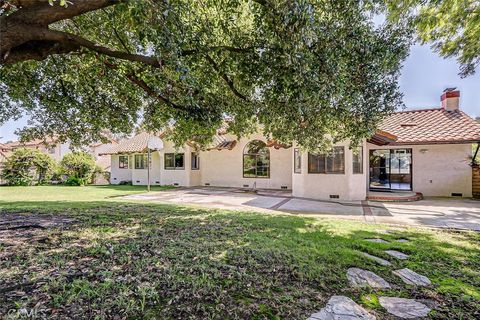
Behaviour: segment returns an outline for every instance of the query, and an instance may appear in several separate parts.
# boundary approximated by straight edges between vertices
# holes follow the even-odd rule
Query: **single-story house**
[[[302,151],[295,146],[286,146],[267,139],[260,133],[239,139],[225,132],[218,132],[210,148],[198,152],[190,143],[177,148],[169,141],[157,136],[162,141],[149,148],[152,135],[143,132],[128,140],[121,142],[106,153],[111,155],[111,184],[118,184],[125,180],[137,185],[146,185],[149,174],[151,185],[212,186],[269,189],[290,189],[293,196],[321,199],[364,200],[369,191],[408,191],[422,193],[426,196],[472,196],[472,169],[470,165],[473,143],[480,142],[480,125],[459,109],[459,91],[447,91],[442,95],[440,108],[396,112],[386,118],[373,136],[365,140],[359,150],[351,150],[347,141],[335,145],[332,152],[327,154],[315,154]],[[150,170],[147,170],[147,152],[150,148],[151,153]]]

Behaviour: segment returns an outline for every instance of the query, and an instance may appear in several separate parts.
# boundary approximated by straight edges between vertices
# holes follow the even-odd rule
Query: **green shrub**
[[[74,152],[68,154],[63,157],[60,163],[61,171],[68,176],[67,182],[68,180],[72,183],[80,183],[78,184],[69,184],[72,185],[83,185],[91,183],[94,174],[96,169],[96,164],[93,156],[85,152]]]
[[[20,185],[24,186],[48,183],[56,169],[56,163],[49,155],[45,154],[38,150],[25,148],[20,148],[15,150],[5,163],[1,174],[2,178],[10,185]]]
[[[86,184],[86,182],[82,179],[74,176],[70,176],[65,182],[66,185],[71,186],[81,186]]]

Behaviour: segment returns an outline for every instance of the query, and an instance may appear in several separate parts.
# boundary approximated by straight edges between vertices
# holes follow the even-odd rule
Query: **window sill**
[[[243,176],[243,178],[248,179],[270,179],[270,177],[247,177]]]
[[[308,172],[308,174],[316,174],[331,175],[345,175],[345,172],[339,173],[334,173],[318,172]]]

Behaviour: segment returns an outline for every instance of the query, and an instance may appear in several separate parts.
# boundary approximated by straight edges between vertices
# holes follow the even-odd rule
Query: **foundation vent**
[[[210,186],[210,183],[205,183],[205,186]]]
[[[173,185],[175,186],[179,186],[179,183],[174,183]]]
[[[136,183],[140,183],[140,181],[138,180],[136,180]]]
[[[160,184],[160,182],[159,181],[155,181],[155,184]]]
[[[464,195],[461,193],[451,193],[451,196],[454,197],[461,197]]]
[[[281,186],[281,189],[288,189],[288,187],[286,186]]]
[[[249,187],[249,185],[248,184],[244,184],[243,187]]]
[[[329,195],[330,199],[339,199],[339,195]]]

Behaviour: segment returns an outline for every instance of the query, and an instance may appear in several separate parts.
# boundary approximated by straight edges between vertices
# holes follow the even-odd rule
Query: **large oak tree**
[[[33,120],[22,132],[25,138],[55,134],[79,143],[98,139],[103,132],[128,133],[140,122],[146,129],[157,129],[174,124],[171,138],[178,143],[193,139],[204,146],[227,116],[230,120],[229,130],[239,135],[251,132],[257,123],[261,124],[266,135],[284,143],[296,142],[309,149],[325,148],[331,141],[350,139],[355,142],[372,134],[380,119],[402,103],[397,84],[401,63],[407,54],[409,37],[402,26],[386,24],[375,27],[371,18],[376,7],[370,1],[330,0],[144,0],[72,0],[68,1],[38,0],[0,0],[1,43],[0,48],[0,123],[27,113]]]

